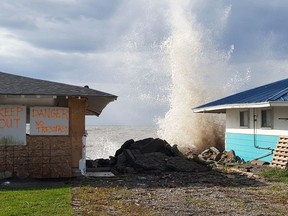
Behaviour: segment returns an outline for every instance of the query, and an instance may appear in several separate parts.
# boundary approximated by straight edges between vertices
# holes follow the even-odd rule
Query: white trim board
[[[214,106],[199,108],[192,109],[194,113],[209,112],[220,110],[232,109],[257,108],[277,107],[279,107],[288,106],[288,102],[286,101],[270,101],[272,102],[268,102],[250,103],[232,104],[226,104]]]
[[[230,133],[243,134],[254,134],[254,132],[258,135],[264,135],[283,136],[288,136],[288,130],[277,130],[266,128],[268,129],[258,129],[254,131],[254,129],[228,129],[227,127],[226,132],[226,133]]]

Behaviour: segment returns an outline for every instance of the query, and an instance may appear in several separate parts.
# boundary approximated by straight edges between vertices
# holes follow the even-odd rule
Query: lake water
[[[114,156],[115,152],[119,149],[124,142],[130,139],[138,140],[150,137],[157,138],[157,126],[85,126],[88,133],[86,149],[86,155],[87,159],[108,158],[110,156]]]

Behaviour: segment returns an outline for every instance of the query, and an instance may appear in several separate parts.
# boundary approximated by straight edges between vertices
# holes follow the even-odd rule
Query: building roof
[[[116,98],[117,96],[96,90],[91,89],[84,87],[49,81],[31,78],[0,72],[0,95],[6,94],[13,95],[50,95],[73,96],[89,96],[111,97]]]
[[[0,96],[19,96],[23,97],[28,96],[34,96],[38,98],[43,97],[67,97],[71,96],[80,97],[84,97],[88,99],[88,108],[93,114],[99,115],[104,108],[108,103],[117,99],[117,96],[104,92],[92,89],[88,87],[84,87],[56,82],[49,81],[38,79],[31,78],[0,72]],[[96,105],[100,103],[102,105]]]
[[[233,108],[242,108],[269,107],[281,104],[288,106],[288,79],[278,81],[255,88],[248,90],[214,101],[208,103],[200,106],[193,109],[194,112],[226,112],[226,109]]]

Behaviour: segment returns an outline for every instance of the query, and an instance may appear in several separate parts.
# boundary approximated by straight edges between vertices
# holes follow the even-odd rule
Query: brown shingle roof
[[[45,95],[68,96],[91,96],[104,97],[108,97],[112,99],[117,99],[117,96],[111,94],[88,88],[84,87],[55,82],[31,78],[0,72],[0,95]]]
[[[86,114],[91,115],[91,114],[99,116],[102,111],[106,106],[109,103],[117,99],[117,96],[104,92],[84,87],[55,82],[31,78],[0,72],[0,95],[17,95],[42,96],[61,96],[59,97],[68,96],[83,97],[87,98]]]

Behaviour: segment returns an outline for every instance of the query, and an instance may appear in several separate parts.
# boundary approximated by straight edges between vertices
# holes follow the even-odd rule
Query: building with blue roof
[[[280,136],[288,136],[288,79],[284,79],[279,81],[238,93],[197,107],[192,110],[196,113],[226,113],[225,149],[228,151],[234,150],[236,154],[246,161],[250,161],[256,159],[260,159],[268,162],[272,161],[273,151],[276,147]]]

